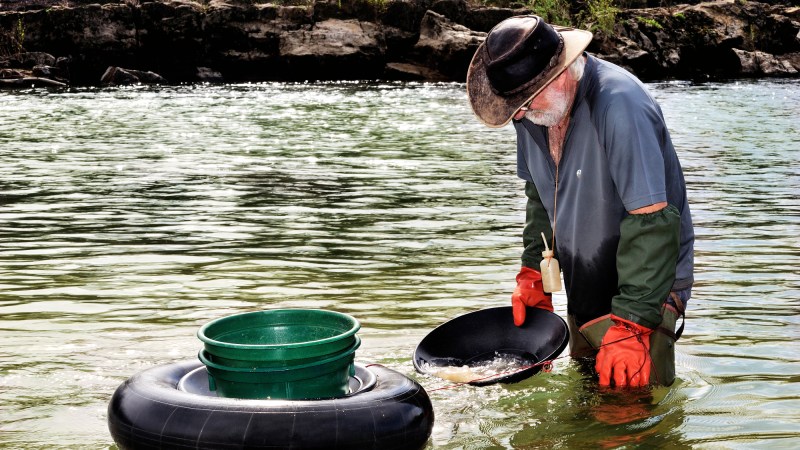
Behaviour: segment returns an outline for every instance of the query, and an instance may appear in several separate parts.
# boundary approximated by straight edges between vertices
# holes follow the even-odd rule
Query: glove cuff
[[[652,333],[654,330],[637,323],[622,318],[611,313],[610,317],[613,322],[617,325],[628,329],[632,331],[637,334],[640,334],[646,336]]]
[[[526,266],[522,266],[516,278],[517,283],[524,281],[530,282],[541,281],[542,277],[540,271],[530,268]]]

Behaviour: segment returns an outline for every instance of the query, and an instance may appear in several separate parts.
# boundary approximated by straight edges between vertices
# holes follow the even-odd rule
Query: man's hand
[[[614,321],[614,325],[610,327],[604,337],[596,359],[596,368],[601,386],[610,386],[612,379],[616,387],[640,387],[648,385],[651,371],[651,365],[649,337],[653,330],[630,321],[625,320],[612,314],[610,318]]]
[[[520,326],[524,323],[526,314],[525,306],[536,307],[553,312],[552,299],[552,295],[544,293],[543,289],[541,273],[539,271],[523,266],[516,278],[517,286],[512,296],[512,308],[515,326]]]

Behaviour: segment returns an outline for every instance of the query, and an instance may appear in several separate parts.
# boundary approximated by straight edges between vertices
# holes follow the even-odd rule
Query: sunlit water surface
[[[678,346],[677,384],[648,393],[601,393],[567,357],[556,360],[553,370],[517,384],[448,388],[453,383],[414,371],[410,358],[417,343],[436,326],[467,311],[508,304],[518,266],[525,198],[515,173],[514,131],[481,127],[468,109],[463,84],[280,84],[0,93],[0,448],[106,448],[114,445],[106,427],[106,405],[115,388],[134,373],[159,364],[195,358],[201,342],[194,336],[200,325],[224,315],[267,308],[325,308],[352,314],[363,323],[357,361],[383,364],[419,381],[430,393],[437,417],[429,448],[605,448],[623,445],[665,448],[795,448],[800,446],[800,243],[800,88],[794,80],[698,85],[671,83],[649,85],[663,106],[685,171],[696,229],[696,283],[685,333]],[[565,298],[556,295],[556,312],[565,315]]]

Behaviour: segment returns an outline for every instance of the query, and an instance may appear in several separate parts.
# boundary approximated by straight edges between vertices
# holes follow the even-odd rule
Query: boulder
[[[36,77],[65,80],[64,79],[63,75],[58,67],[46,65],[35,65],[32,70],[32,74]]]
[[[26,77],[21,71],[13,69],[3,68],[5,69],[0,69],[0,79],[18,79]]]
[[[382,24],[397,28],[404,31],[413,33],[416,36],[418,36],[420,24],[427,10],[430,5],[430,1],[424,0],[417,1],[415,0],[389,0],[386,4],[379,16],[379,20]]]
[[[208,83],[223,83],[224,79],[221,73],[210,68],[206,67],[197,67],[196,74],[197,81]]]
[[[402,63],[397,62],[393,63],[387,63],[385,71],[385,76],[389,79],[403,81],[447,81],[449,78],[439,72],[424,66],[410,63]]]
[[[70,71],[70,67],[74,59],[70,56],[65,57],[58,57],[56,61],[56,67],[61,77],[66,80],[71,80]]]
[[[329,19],[325,21],[316,23],[311,28],[284,32],[280,37],[280,58],[286,69],[285,75],[293,79],[366,79],[377,78],[384,68],[386,47],[382,33],[376,24],[354,20]]]
[[[645,79],[663,78],[665,71],[656,58],[656,54],[652,49],[652,42],[648,39],[642,39],[639,43],[627,38],[620,38],[621,44],[618,48],[616,53],[609,59],[621,66]]]
[[[42,52],[25,52],[11,55],[5,59],[4,66],[22,69],[31,70],[38,65],[43,65],[52,66],[56,64],[56,58],[52,55]]]
[[[109,66],[101,78],[101,84],[106,85],[121,85],[136,84],[140,83],[145,84],[167,84],[167,80],[154,72],[120,68],[121,67]]]
[[[446,18],[442,15],[432,11],[428,11],[421,22],[420,37],[414,48],[415,57],[426,66],[435,70],[456,81],[465,81],[469,64],[476,50],[485,39],[486,33],[473,31]]]
[[[44,78],[34,77],[23,77],[25,78],[5,79],[0,79],[0,88],[5,89],[27,89],[33,87],[58,88],[63,88],[68,85],[57,81]]]
[[[319,0],[314,2],[312,8],[314,21],[322,21],[333,18],[340,19],[356,19],[362,21],[366,21],[375,22],[379,16],[378,9],[380,4],[378,2],[366,0]]]
[[[277,62],[282,34],[290,30],[298,30],[311,25],[311,17],[307,8],[292,6],[260,5],[251,6],[229,6],[215,1],[201,18],[202,39],[202,50],[199,57],[192,63],[192,73],[186,75],[189,80],[197,79],[196,67],[225,67],[225,78],[229,81],[243,81],[260,80],[273,78],[280,79]]]
[[[800,52],[793,53],[785,54],[778,58],[785,63],[787,63],[795,69],[800,75]]]
[[[784,76],[789,69],[782,61],[781,55],[800,51],[800,39],[786,37],[798,35],[800,24],[794,17],[796,8],[756,2],[740,2],[733,0],[724,0],[665,8],[651,8],[620,11],[613,34],[597,33],[589,49],[599,56],[624,66],[644,80],[668,78],[727,77],[749,74]]]
[[[130,74],[136,77],[141,83],[146,84],[168,84],[168,82],[165,78],[158,74],[151,71],[145,71],[130,69],[124,69]]]
[[[526,9],[516,9],[492,7],[474,7],[468,11],[465,20],[464,25],[472,30],[484,32],[488,32],[498,23],[510,17],[518,15],[530,14],[530,11]]]
[[[386,59],[390,61],[400,60],[406,57],[413,49],[419,38],[418,34],[406,31],[391,26],[385,25],[383,28],[383,34],[386,47]]]
[[[759,51],[750,52],[738,49],[733,49],[733,51],[738,58],[740,63],[740,74],[750,76],[788,76],[795,75],[799,72],[793,66],[790,61],[784,61],[780,60],[773,55]]]
[[[430,6],[429,10],[441,15],[453,22],[458,24],[465,25],[468,14],[468,10],[469,8],[466,0],[435,0]]]

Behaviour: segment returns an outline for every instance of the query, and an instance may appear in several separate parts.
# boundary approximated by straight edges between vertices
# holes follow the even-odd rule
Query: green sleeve
[[[526,214],[526,223],[523,232],[523,240],[524,250],[522,254],[522,265],[533,269],[538,270],[542,258],[541,254],[544,249],[544,245],[540,234],[544,231],[549,246],[552,241],[552,230],[548,215],[542,203],[534,183],[530,182],[526,182],[525,187],[525,192],[527,197]]]
[[[680,214],[674,206],[669,205],[665,208],[650,214],[630,214],[620,224],[620,239],[617,251],[618,294],[612,300],[612,314],[650,328],[656,328],[661,321],[661,305],[668,296],[676,275],[676,266],[680,243]]]

